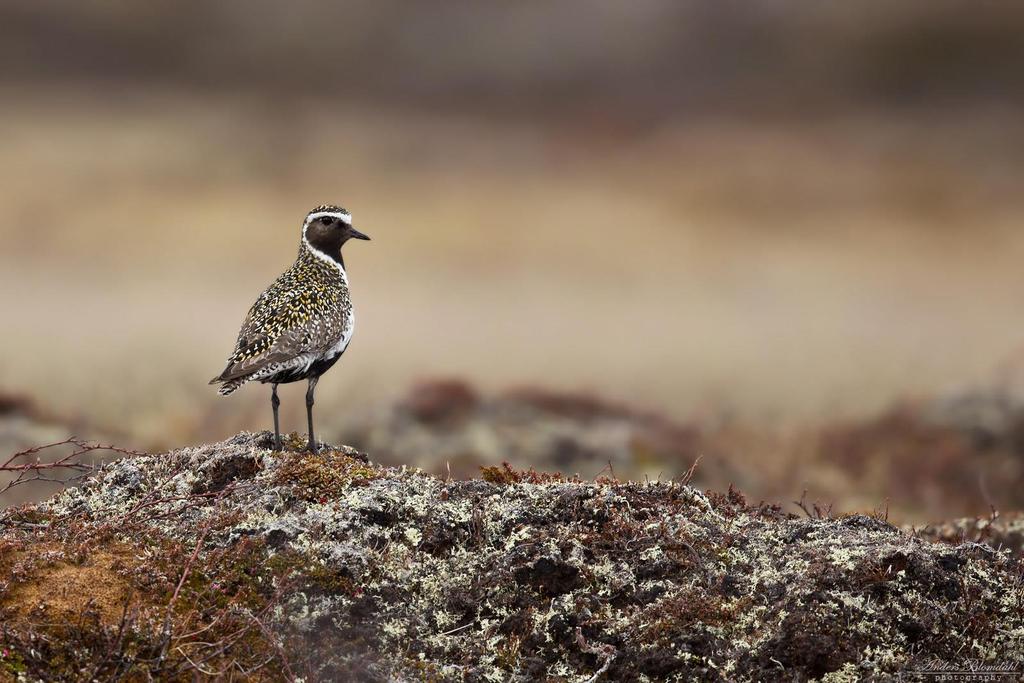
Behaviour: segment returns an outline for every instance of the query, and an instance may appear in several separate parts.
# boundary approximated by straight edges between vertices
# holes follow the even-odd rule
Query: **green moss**
[[[277,485],[289,487],[295,496],[301,499],[321,502],[339,497],[350,486],[363,485],[380,476],[377,469],[340,451],[324,450],[315,455],[308,453],[290,453],[285,455],[283,463],[278,464],[272,481]]]
[[[25,663],[18,653],[3,649],[0,652],[0,674],[8,674],[14,679],[27,671],[27,667]]]
[[[525,483],[537,484],[567,481],[560,473],[550,473],[538,472],[533,469],[525,470],[516,470],[507,462],[503,462],[501,466],[480,466],[481,478],[486,482],[502,485]]]
[[[282,442],[283,452],[292,451],[304,451],[308,446],[308,439],[296,432],[292,432],[283,436],[282,437]]]
[[[512,468],[510,464],[506,462],[501,467],[497,466],[480,466],[481,478],[485,481],[496,484],[503,485],[518,483],[522,480],[521,475]]]
[[[330,567],[321,562],[311,561],[309,557],[299,552],[287,549],[271,554],[265,561],[266,569],[278,580],[287,580],[293,590],[310,591],[321,593],[353,596],[359,593],[356,584],[343,567]]]

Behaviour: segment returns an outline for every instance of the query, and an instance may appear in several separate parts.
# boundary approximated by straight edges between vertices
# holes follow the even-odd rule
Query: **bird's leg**
[[[313,420],[312,411],[314,403],[314,391],[319,378],[315,376],[309,379],[308,387],[306,395],[306,402],[308,422],[309,450],[312,454],[317,454],[317,446],[314,434]]]
[[[280,451],[282,450],[282,444],[279,427],[279,411],[280,401],[277,394],[277,389],[278,385],[275,382],[272,386],[272,394],[271,401],[273,413],[275,444],[275,450]]]

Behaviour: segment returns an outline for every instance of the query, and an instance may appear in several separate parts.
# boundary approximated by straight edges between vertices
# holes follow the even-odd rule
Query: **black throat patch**
[[[344,267],[341,252],[341,247],[344,240],[343,231],[322,224],[318,222],[312,222],[306,229],[306,239],[312,248],[328,256]]]

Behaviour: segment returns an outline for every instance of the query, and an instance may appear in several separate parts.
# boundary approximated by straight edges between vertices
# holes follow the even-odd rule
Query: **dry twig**
[[[11,473],[14,477],[0,488],[0,496],[17,486],[33,482],[43,482],[54,483],[66,486],[76,482],[98,469],[96,465],[83,461],[83,457],[98,452],[108,452],[120,455],[149,455],[143,452],[119,447],[109,444],[91,443],[75,437],[71,437],[62,441],[37,446],[14,453],[0,464],[0,473]],[[38,456],[43,453],[64,446],[73,446],[71,452],[48,462],[41,461]]]

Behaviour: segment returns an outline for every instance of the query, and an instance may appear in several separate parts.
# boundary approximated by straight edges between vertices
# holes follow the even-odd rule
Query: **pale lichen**
[[[232,582],[252,581],[254,594],[274,596],[262,623],[285,648],[270,651],[271,660],[308,679],[589,680],[599,673],[606,680],[853,680],[894,677],[933,657],[945,660],[1021,661],[1024,651],[1020,563],[1006,553],[976,544],[934,545],[871,517],[796,519],[768,506],[748,507],[739,494],[704,493],[675,482],[580,482],[498,468],[492,481],[445,481],[410,468],[384,468],[369,464],[351,449],[331,448],[318,455],[271,452],[268,434],[242,434],[222,443],[115,462],[91,481],[38,506],[55,529],[75,529],[61,539],[108,527],[121,543],[137,547],[141,564],[171,562],[160,585],[174,584],[186,557],[162,558],[140,543],[138,532],[197,550],[199,563],[250,543]],[[31,540],[9,514],[0,518],[0,538]]]

